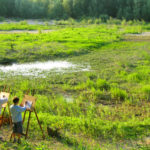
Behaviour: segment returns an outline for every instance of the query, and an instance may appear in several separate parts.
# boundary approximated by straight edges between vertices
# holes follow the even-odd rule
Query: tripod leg
[[[12,138],[13,132],[12,134],[11,132],[10,140],[11,142]]]
[[[43,135],[43,140],[45,137],[45,136],[42,128],[38,117],[37,114],[36,110],[34,109],[35,114],[39,125]]]
[[[4,119],[4,115],[6,108],[5,106],[3,112],[2,116],[2,120],[1,127],[3,125]]]
[[[10,124],[12,127],[12,122],[10,109],[9,104],[8,105],[9,117]]]
[[[3,92],[5,92],[6,86],[7,85],[4,85]]]
[[[10,93],[10,88],[9,86],[8,93]]]
[[[26,110],[24,113],[23,122],[24,124],[26,114]]]
[[[31,115],[31,111],[30,110],[29,115],[27,126],[25,139],[27,139],[29,127],[30,119]]]

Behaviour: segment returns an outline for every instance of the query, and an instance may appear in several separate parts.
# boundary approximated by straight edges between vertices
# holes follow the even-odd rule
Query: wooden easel
[[[3,112],[2,115],[2,120],[1,127],[3,125],[4,121],[4,113],[5,115],[6,108],[8,105],[9,117],[9,121],[11,126],[12,124],[11,116],[9,104],[8,102],[2,105]],[[10,92],[9,94],[10,91],[10,87],[8,91],[9,92],[5,92],[6,88],[6,85],[3,90],[3,92],[0,92],[0,97],[1,97],[5,96],[8,100],[9,98]]]
[[[34,96],[30,96],[26,94],[25,94],[21,104],[24,105],[25,105],[25,102],[28,101],[32,102],[31,110],[29,110],[29,114],[27,126],[25,136],[26,140],[28,136],[29,124],[30,126],[31,113],[34,112],[37,120],[40,128],[42,132],[43,136],[43,140],[45,137],[45,136],[41,125],[39,119],[35,108],[36,100],[37,100]],[[23,122],[24,123],[26,115],[27,109],[24,113]]]

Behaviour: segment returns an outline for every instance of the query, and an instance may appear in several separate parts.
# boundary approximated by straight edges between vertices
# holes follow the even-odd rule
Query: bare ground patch
[[[143,41],[150,41],[150,32],[142,32],[144,33],[136,34],[126,34],[124,40],[127,41],[140,41],[138,42]]]
[[[0,24],[3,24],[4,22],[7,23],[19,23],[21,21],[25,21],[28,23],[26,24],[33,25],[44,25],[46,23],[50,25],[54,25],[55,24],[53,20],[48,20],[44,21],[39,19],[31,19],[21,20],[17,20],[19,21],[12,19],[5,19],[4,21],[0,22]]]

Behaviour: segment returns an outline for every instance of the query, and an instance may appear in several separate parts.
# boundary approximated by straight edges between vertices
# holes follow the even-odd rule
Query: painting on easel
[[[33,96],[28,95],[24,95],[24,97],[21,104],[24,106],[25,106],[30,109],[33,110],[35,107],[36,101],[37,99]]]
[[[11,116],[9,106],[8,101],[10,94],[11,93],[5,92],[0,92],[0,96],[1,102],[2,102],[0,108],[1,106],[0,111],[0,115],[1,113],[1,107],[3,110],[3,112],[1,117],[0,126],[2,126],[6,119],[10,121],[7,121],[11,124],[12,124],[11,121]],[[6,109],[7,105],[8,106],[9,114],[9,119],[5,118],[4,116]]]
[[[5,92],[1,92],[0,95],[0,99],[7,99],[8,101],[10,93]],[[2,108],[6,107],[8,103],[7,102],[3,104],[2,103]]]

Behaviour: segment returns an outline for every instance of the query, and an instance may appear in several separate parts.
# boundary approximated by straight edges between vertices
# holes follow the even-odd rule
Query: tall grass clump
[[[93,24],[94,23],[94,19],[90,19],[92,18],[88,19],[88,24]]]
[[[124,33],[127,34],[139,34],[143,32],[142,26],[138,25],[133,25],[131,26],[126,26],[124,29]]]
[[[122,101],[126,100],[128,97],[128,95],[126,91],[119,88],[111,88],[111,91],[110,89],[112,99],[114,99]]]
[[[107,19],[107,23],[110,24],[120,25],[121,24],[121,20],[112,18],[111,16],[108,21]]]
[[[109,84],[106,80],[102,79],[98,78],[100,79],[98,79],[95,81],[88,79],[86,83],[87,87],[89,88],[93,88],[101,90],[109,90],[110,89],[110,85]]]
[[[147,67],[139,67],[139,71],[137,71],[128,75],[127,78],[128,81],[138,83],[142,82],[146,82],[149,81],[149,77],[150,71]]]
[[[106,80],[102,79],[97,79],[96,84],[96,88],[102,90],[109,90],[110,89],[110,85],[109,84]]]
[[[144,98],[145,96],[146,100],[150,100],[150,85],[146,85],[144,86],[143,86],[141,91],[144,93]]]
[[[143,76],[142,74],[136,72],[134,73],[133,73],[129,75],[127,76],[129,77],[127,77],[129,81],[141,82],[140,81],[142,80]]]
[[[126,19],[123,19],[121,22],[122,27],[123,26],[127,25],[127,23]]]
[[[95,24],[101,24],[102,23],[102,19],[101,18],[97,18],[96,20],[95,18]]]

